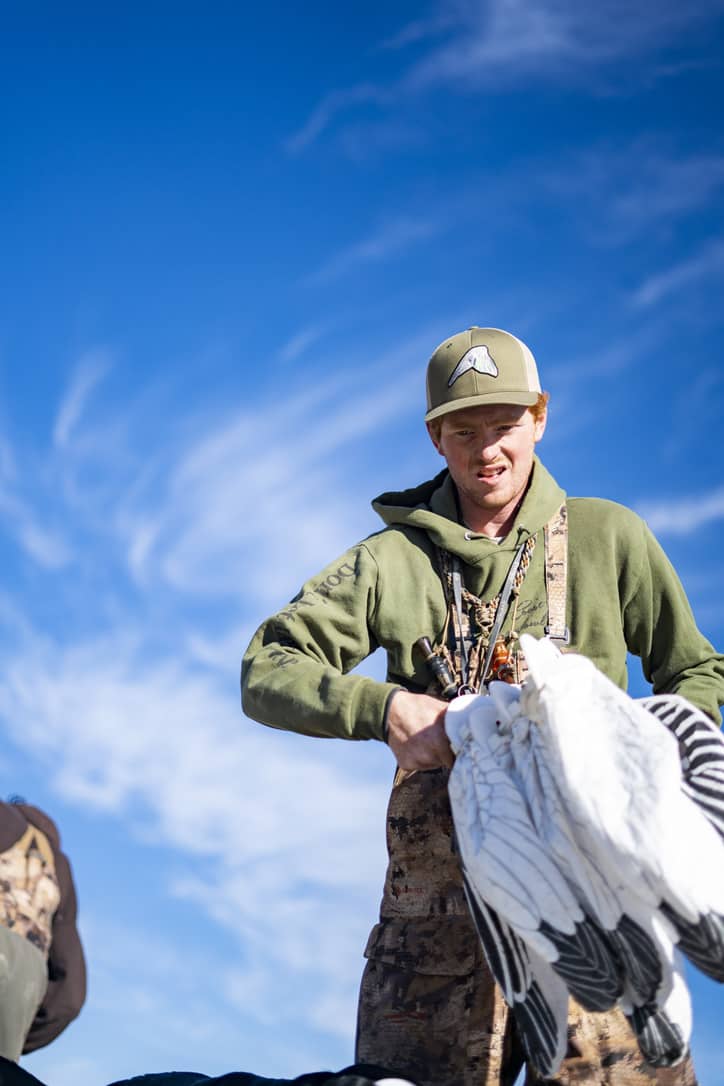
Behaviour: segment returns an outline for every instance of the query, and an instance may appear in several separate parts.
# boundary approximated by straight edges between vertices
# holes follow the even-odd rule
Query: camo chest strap
[[[516,647],[515,617],[520,590],[528,570],[536,542],[536,536],[530,536],[516,552],[503,588],[491,601],[483,601],[464,586],[460,559],[444,550],[439,550],[440,572],[448,604],[448,618],[436,651],[445,656],[459,680],[462,692],[477,691],[495,669],[498,650],[507,654],[509,665],[508,680],[521,682],[527,670],[523,654]],[[567,577],[567,510],[564,502],[544,528],[544,563],[547,610],[546,635],[561,644],[569,644],[570,636],[566,621]],[[512,602],[513,622],[511,631],[501,640],[499,633]],[[452,646],[448,644],[448,636],[451,632]]]

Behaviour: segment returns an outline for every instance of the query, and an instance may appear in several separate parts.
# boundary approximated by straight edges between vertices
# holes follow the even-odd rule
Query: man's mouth
[[[478,478],[485,481],[492,481],[502,474],[505,470],[505,465],[500,465],[495,467],[483,469],[477,472]]]

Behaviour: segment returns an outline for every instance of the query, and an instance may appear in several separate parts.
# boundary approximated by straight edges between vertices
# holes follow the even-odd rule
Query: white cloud
[[[644,361],[665,337],[665,333],[657,325],[643,325],[627,333],[623,329],[597,349],[583,351],[579,357],[554,362],[546,368],[544,384],[556,389],[556,396],[566,396],[569,389],[594,378],[605,379],[614,378],[634,366],[640,367]],[[571,407],[570,415],[577,412]]]
[[[0,516],[5,521],[7,529],[28,557],[45,569],[54,570],[62,568],[68,564],[72,556],[71,549],[61,533],[40,523],[31,507],[24,500],[9,492],[3,490],[0,483]]]
[[[682,155],[672,158],[660,152],[650,151],[634,146],[618,155],[618,182],[610,203],[611,218],[622,228],[639,231],[658,220],[669,220],[698,210],[710,201],[724,185],[724,156],[697,154]],[[635,170],[631,170],[632,159],[635,163]]]
[[[432,51],[413,66],[404,78],[404,86],[418,91],[443,84],[479,86],[503,78],[507,84],[535,69],[566,59],[575,59],[582,47],[577,34],[577,25],[586,25],[591,16],[581,17],[580,11],[568,6],[524,0],[497,0],[489,4],[473,3],[459,6],[460,19],[457,32],[450,41]]]
[[[231,860],[256,879],[260,893],[271,881],[303,879],[322,886],[340,880],[343,887],[359,887],[366,874],[366,828],[378,809],[380,787],[340,771],[329,759],[335,750],[255,725],[242,718],[237,684],[220,683],[213,674],[195,671],[186,657],[148,661],[148,647],[137,637],[126,635],[63,646],[34,634],[17,652],[7,652],[0,690],[0,711],[9,733],[50,767],[59,789],[67,799],[120,814],[140,800],[166,843],[192,853]],[[346,842],[357,841],[355,867],[342,873],[336,868]],[[276,862],[282,853],[286,857],[283,876]],[[328,811],[335,810],[334,826],[329,826]]]
[[[7,653],[0,688],[0,711],[7,729],[29,756],[40,760],[63,796],[89,810],[110,811],[132,822],[143,812],[144,836],[196,858],[187,874],[175,877],[170,891],[192,901],[235,934],[252,971],[283,971],[303,989],[319,991],[318,1000],[291,997],[285,1008],[264,999],[238,966],[231,996],[249,1015],[297,1017],[332,1032],[350,1032],[363,936],[374,919],[374,897],[381,880],[382,816],[392,764],[382,777],[364,768],[363,745],[310,742],[245,722],[233,692],[208,674],[196,674],[186,658],[146,662],[147,650],[131,636],[65,647],[34,635],[14,653]],[[340,999],[345,1011],[342,1024],[326,1023],[322,1008],[329,999]],[[139,991],[149,989],[148,970],[138,978]],[[382,748],[379,753],[387,765],[389,753]]]
[[[106,351],[98,349],[87,352],[77,364],[74,375],[59,407],[53,431],[53,439],[56,446],[61,447],[67,445],[78,422],[95,387],[107,373],[110,366],[110,356]]]
[[[312,285],[320,285],[335,279],[356,266],[382,262],[403,252],[413,245],[430,239],[438,234],[444,226],[441,222],[429,219],[415,219],[407,217],[401,217],[386,224],[372,235],[357,242],[335,255],[320,268],[306,278],[305,283]]]
[[[17,470],[15,460],[14,452],[7,438],[4,434],[0,434],[0,483],[10,483],[15,479]]]
[[[643,503],[638,505],[638,510],[655,534],[684,536],[693,534],[710,524],[724,519],[724,485],[707,493],[684,499]]]
[[[255,627],[248,624],[240,625],[236,624],[231,630],[220,635],[208,636],[196,630],[191,629],[184,639],[184,648],[191,660],[210,669],[218,675],[233,676],[234,680],[238,679],[240,651],[249,643]]]
[[[724,241],[716,239],[709,243],[695,255],[674,265],[665,271],[651,276],[636,289],[631,298],[632,304],[637,308],[644,308],[655,305],[672,294],[686,289],[711,277],[719,278],[724,272]]]
[[[279,351],[279,357],[282,362],[289,363],[297,361],[315,343],[319,340],[324,333],[324,329],[318,325],[312,325],[302,329],[283,344]]]
[[[130,542],[128,550],[128,564],[135,577],[140,580],[144,580],[144,572],[149,558],[162,530],[162,524],[159,518],[149,515],[148,517],[142,516],[128,518],[126,527],[130,537]]]
[[[411,410],[419,390],[419,379],[406,364],[416,345],[411,345],[393,360],[382,358],[372,367],[356,364],[354,357],[333,355],[329,375],[310,382],[303,392],[271,404],[242,410],[221,420],[217,419],[178,454],[167,475],[118,511],[118,525],[126,540],[130,567],[142,585],[157,576],[178,590],[198,595],[207,593],[268,604],[288,597],[319,563],[320,552],[332,558],[370,528],[364,472],[339,455],[345,447],[350,450]]]
[[[411,69],[407,77],[408,85],[419,88],[446,83],[478,86],[501,80],[509,83],[532,74],[576,75],[571,66],[586,66],[589,77],[591,64],[603,64],[639,52],[649,52],[674,38],[686,26],[716,14],[719,6],[712,0],[700,0],[684,8],[670,4],[632,6],[623,0],[601,0],[596,5],[579,4],[572,0],[473,0],[452,3],[441,6],[458,14],[458,30],[452,40],[434,50]]]
[[[55,1053],[55,1057],[49,1066],[47,1072],[39,1065],[41,1061],[36,1058],[30,1061],[27,1069],[36,1076],[42,1076],[43,1082],[47,1073],[47,1081],[54,1086],[79,1086],[79,1084],[96,1084],[104,1080],[102,1064],[95,1058],[74,1057],[60,1058]],[[23,1060],[24,1066],[29,1061]]]
[[[59,534],[47,531],[28,519],[17,525],[20,542],[29,556],[33,558],[39,565],[49,569],[59,569],[67,565],[71,559],[71,551],[66,543]]]
[[[436,5],[431,15],[410,22],[382,41],[382,48],[401,48],[445,37],[442,42],[427,47],[388,85],[367,81],[348,88],[335,89],[325,96],[302,127],[287,140],[287,149],[294,154],[306,149],[344,112],[369,105],[393,106],[414,95],[439,87],[467,91],[508,87],[531,77],[586,81],[588,87],[596,87],[591,75],[613,62],[637,54],[649,54],[680,37],[682,33],[721,13],[718,0],[694,0],[685,6],[668,3],[633,6],[623,0],[601,0],[596,4],[581,4],[573,0],[446,0]],[[626,74],[636,79],[635,71]]]
[[[349,500],[336,498],[350,469],[339,450],[367,440],[413,403],[409,362],[418,347],[413,342],[392,358],[379,358],[371,369],[352,365],[284,401],[209,419],[189,443],[175,442],[165,472],[153,471],[122,494],[116,525],[140,574],[139,600],[125,600],[121,626],[108,633],[113,616],[102,599],[89,595],[87,620],[95,632],[83,640],[66,628],[58,639],[42,636],[9,604],[2,616],[11,627],[0,686],[0,712],[8,732],[67,800],[89,812],[101,811],[136,826],[140,837],[194,859],[178,871],[169,887],[231,933],[241,949],[222,984],[227,1000],[250,1021],[303,1022],[307,1030],[325,1032],[334,1044],[350,1044],[365,932],[374,920],[382,876],[383,816],[391,767],[386,749],[370,752],[368,745],[317,743],[263,728],[244,719],[239,705],[238,667],[250,631],[248,600],[260,595],[276,604],[290,595],[290,584],[358,535],[353,527],[363,507],[350,488]],[[229,617],[226,634],[210,634],[177,597],[153,615],[164,580],[203,597],[210,581],[225,598]],[[121,985],[133,1028],[146,1002],[161,1021],[174,1015],[148,979]],[[281,1005],[274,974],[288,978],[288,999]],[[371,752],[385,763],[383,774],[369,773]],[[159,636],[173,645],[173,657],[159,648]],[[153,447],[138,452],[145,464],[154,458]],[[92,521],[102,520],[102,509],[92,508]],[[362,387],[386,388],[372,395]],[[84,441],[73,452],[82,459]]]
[[[50,1086],[97,1086],[137,1074],[195,1069],[211,1075],[233,1070],[253,1070],[245,1062],[249,1037],[258,1026],[251,1016],[243,1018],[223,990],[230,963],[207,939],[172,941],[172,934],[159,926],[156,915],[146,916],[147,902],[140,887],[135,911],[123,917],[119,908],[89,909],[81,898],[82,934],[89,972],[88,998],[80,1019],[51,1046],[23,1059],[23,1065]],[[89,1036],[93,1039],[94,1057],[92,1063],[87,1057]],[[115,1043],[120,1024],[123,1038],[121,1045]],[[288,1054],[289,1067],[294,1067],[293,1053]],[[280,1037],[280,1049],[286,1047]]]
[[[238,701],[239,658],[258,614],[290,596],[305,575],[377,524],[367,505],[370,495],[365,464],[385,428],[423,408],[419,364],[431,339],[424,333],[370,362],[353,344],[344,358],[332,352],[298,382],[299,391],[223,413],[198,406],[177,415],[173,432],[147,428],[128,405],[113,404],[112,428],[82,395],[69,395],[59,440],[36,475],[51,483],[67,468],[74,484],[54,494],[77,538],[76,621],[64,620],[59,577],[49,587],[59,593],[51,626],[0,594],[4,654],[0,688],[0,714],[5,732],[53,790],[92,819],[96,811],[126,824],[139,840],[176,854],[168,891],[199,907],[240,949],[219,982],[229,1006],[243,1007],[248,1021],[302,1021],[309,1032],[324,1031],[333,1045],[350,1044],[366,929],[374,922],[383,873],[384,811],[393,766],[387,749],[378,744],[322,743],[267,729],[243,719]],[[119,986],[133,1034],[152,1005],[159,1020],[175,1018],[152,976],[133,981],[121,971]],[[279,1007],[279,984],[259,980],[277,974],[289,979],[289,1000]],[[115,426],[124,438],[119,452],[107,436]],[[44,495],[36,486],[28,510]],[[74,485],[92,474],[93,486]]]
[[[582,230],[599,244],[607,247],[629,243],[651,233],[654,229],[668,228],[684,217],[699,213],[717,197],[724,184],[724,156],[672,149],[656,145],[649,137],[626,144],[605,145],[587,149],[550,169],[543,166],[538,172],[544,187],[576,217]]]
[[[280,986],[274,971],[270,971],[265,955],[259,955],[259,962],[245,970],[229,970],[225,978],[224,992],[227,998],[241,1015],[278,1029],[282,1024],[295,1019],[301,1023],[305,1032],[311,1030],[336,1037],[345,1044],[348,1051],[352,1050],[358,990],[363,961],[362,956],[366,933],[359,933],[353,949],[358,965],[355,971],[345,966],[355,958],[348,954],[336,958],[333,970],[324,974],[322,983],[320,973],[316,973],[315,982],[309,984],[309,974],[301,974],[285,962],[285,984]],[[316,912],[317,927],[309,931],[310,946],[315,946],[319,924],[325,922],[334,927],[340,922],[340,913],[326,918]],[[269,936],[272,946],[279,934],[276,929]]]
[[[60,433],[67,445],[22,460],[24,476],[0,488],[0,515],[26,554],[48,569],[59,569],[74,559],[78,568],[73,594],[78,599],[92,578],[101,576],[105,592],[115,592],[122,611],[132,609],[125,586],[108,577],[122,562],[135,590],[150,593],[167,590],[224,599],[238,611],[242,599],[265,608],[289,597],[318,565],[320,553],[331,558],[374,527],[365,460],[352,456],[355,449],[422,404],[416,340],[371,361],[356,342],[318,352],[315,367],[301,375],[278,364],[284,395],[268,395],[263,402],[246,397],[240,410],[212,408],[197,402],[173,414],[173,424],[158,424],[156,403],[114,403],[109,417],[105,407],[79,414],[83,395],[69,394]],[[90,621],[105,621],[96,578]],[[288,360],[305,346],[298,336],[285,346]],[[57,522],[73,529],[73,548],[55,528]],[[318,328],[311,325],[301,333],[309,344]]]
[[[430,16],[414,20],[380,43],[380,48],[384,50],[397,50],[426,39],[438,36],[448,30],[455,27],[459,18],[458,14],[459,4],[440,4],[436,12]]]
[[[385,156],[391,150],[398,153],[402,150],[414,150],[429,145],[430,139],[421,122],[409,123],[390,118],[391,119],[368,121],[362,120],[357,123],[348,123],[340,133],[340,146],[349,159],[357,163],[366,163]]]
[[[304,125],[287,139],[285,146],[288,152],[294,154],[301,152],[314,141],[328,126],[337,115],[357,106],[369,104],[384,104],[388,99],[389,95],[383,88],[367,83],[333,91],[326,95],[312,112]]]
[[[331,558],[378,525],[368,506],[371,494],[366,443],[423,406],[418,362],[430,345],[414,337],[371,361],[355,341],[317,354],[316,365],[301,378],[293,371],[284,375],[284,396],[254,402],[248,398],[237,412],[195,404],[174,414],[174,424],[159,428],[155,403],[114,404],[110,416],[103,407],[80,416],[81,395],[69,394],[62,433],[63,450],[22,460],[33,467],[12,485],[17,494],[0,485],[0,513],[25,552],[47,569],[58,569],[75,560],[78,571],[73,594],[78,598],[91,578],[101,576],[109,594],[115,591],[121,611],[132,610],[123,584],[112,586],[108,570],[122,561],[135,589],[142,592],[181,591],[196,597],[224,597],[238,612],[241,599],[252,604],[255,614],[289,597],[319,564],[320,553]],[[390,237],[372,239],[359,247],[359,259],[373,259],[425,230],[407,223]],[[102,623],[103,604],[95,586],[91,621]],[[54,527],[57,522],[73,528],[73,549]],[[303,346],[299,339],[286,345],[289,358]],[[207,655],[201,636],[197,661]],[[315,326],[302,330],[309,343]],[[185,626],[184,637],[199,632]]]

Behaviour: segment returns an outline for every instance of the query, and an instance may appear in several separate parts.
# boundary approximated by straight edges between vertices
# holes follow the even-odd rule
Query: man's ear
[[[547,406],[539,416],[535,418],[534,439],[536,444],[540,441],[545,431],[547,422]]]
[[[440,446],[441,427],[439,421],[435,420],[431,422],[427,422],[426,425],[429,436],[436,450],[440,455],[444,455]]]

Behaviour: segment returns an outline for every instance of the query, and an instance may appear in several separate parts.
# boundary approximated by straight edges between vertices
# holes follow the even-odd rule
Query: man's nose
[[[496,436],[491,435],[482,438],[478,450],[479,458],[485,463],[494,461],[497,457],[499,453],[499,444]]]

